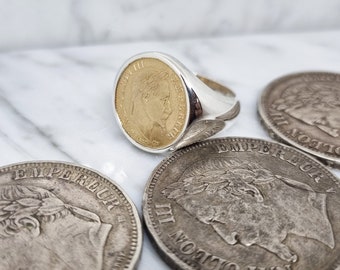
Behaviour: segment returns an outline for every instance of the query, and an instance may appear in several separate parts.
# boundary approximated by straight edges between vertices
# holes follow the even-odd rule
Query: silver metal
[[[204,119],[215,119],[223,115],[227,112],[231,110],[235,106],[239,106],[238,102],[234,96],[227,95],[210,87],[206,84],[201,81],[195,74],[188,69],[180,62],[175,58],[165,54],[157,53],[151,53],[154,57],[159,59],[165,62],[175,70],[177,74],[181,77],[188,93],[188,96],[197,96],[197,97],[202,109],[202,113],[201,117]],[[196,101],[189,98],[191,105],[195,105]],[[148,57],[148,54],[145,55],[143,54],[144,57]]]
[[[217,270],[232,269],[246,270],[269,269],[284,270],[305,269],[331,270],[340,268],[340,216],[338,210],[340,206],[340,185],[338,179],[327,170],[322,164],[300,151],[282,144],[251,138],[228,137],[200,142],[177,151],[162,161],[153,172],[145,188],[143,199],[143,211],[144,221],[150,236],[166,262],[174,269],[192,270],[197,269],[213,269]]]
[[[180,62],[175,58],[167,54],[156,52],[145,52],[132,57],[125,62],[119,71],[114,84],[113,104],[115,117],[121,129],[130,142],[139,148],[146,151],[154,153],[160,153],[168,151],[173,151],[185,146],[207,138],[217,133],[225,127],[225,121],[231,120],[237,116],[240,110],[240,104],[231,90],[215,82],[203,77],[196,75],[188,69]],[[133,138],[128,133],[123,126],[122,120],[117,112],[116,95],[118,84],[123,72],[135,61],[146,58],[157,59],[166,64],[180,79],[185,93],[185,97],[187,108],[184,121],[184,128],[173,142],[165,147],[157,148],[148,147],[139,143]]]
[[[135,269],[141,252],[142,238],[141,225],[137,211],[133,203],[120,188],[105,176],[88,168],[69,163],[49,161],[39,161],[14,164],[6,166],[0,168],[0,269],[122,269]]]
[[[259,115],[264,126],[268,131],[271,137],[277,140],[298,148],[316,157],[328,165],[335,167],[340,167],[340,74],[327,72],[305,72],[301,73],[290,74],[273,80],[264,90],[258,103],[258,107]]]

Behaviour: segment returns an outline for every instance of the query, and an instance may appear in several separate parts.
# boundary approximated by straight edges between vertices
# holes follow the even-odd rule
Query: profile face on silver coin
[[[259,105],[259,113],[265,125],[275,137],[318,157],[326,160],[331,163],[340,164],[340,74],[316,72],[302,73],[289,75],[278,79],[269,84],[263,93]]]
[[[173,266],[182,269],[244,269],[248,270],[265,269],[334,269],[340,265],[340,215],[338,210],[340,206],[339,182],[324,166],[295,149],[278,144],[261,140],[240,138],[227,138],[202,142],[179,151],[163,161],[156,169],[148,182],[144,196],[143,213],[146,224],[152,238],[164,256]]]
[[[64,163],[48,162],[31,162],[12,165],[0,168],[0,269],[133,269],[138,259],[141,247],[141,230],[137,212],[133,204],[120,189],[107,179],[99,174],[83,167]]]

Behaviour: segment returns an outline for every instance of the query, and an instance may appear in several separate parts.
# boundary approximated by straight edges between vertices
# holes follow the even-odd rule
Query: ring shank
[[[235,93],[230,89],[225,86],[218,83],[212,80],[200,75],[196,75],[196,77],[200,79],[201,81],[212,89],[220,92],[227,95],[232,97],[236,97]]]
[[[204,87],[197,88],[196,87],[194,91],[201,105],[202,112],[201,116],[205,119],[218,119],[226,121],[235,118],[238,114],[240,110],[240,105],[239,101],[237,101],[235,93],[230,89],[225,86],[218,83],[217,82],[200,75],[194,76],[199,79],[200,82],[204,84]]]

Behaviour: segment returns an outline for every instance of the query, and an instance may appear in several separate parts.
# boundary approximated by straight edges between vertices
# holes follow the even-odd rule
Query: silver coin
[[[143,214],[146,225],[152,239],[167,262],[176,269],[197,269],[232,270],[244,269],[248,270],[337,269],[340,265],[340,189],[339,182],[322,164],[293,148],[276,143],[246,138],[227,138],[207,141],[182,149],[163,161],[153,172],[145,189],[143,205]]]
[[[282,77],[274,81],[267,86],[262,95],[259,104],[259,114],[272,137],[296,147],[326,161],[330,165],[340,166],[340,74],[317,72],[310,72],[308,73],[298,73]]]
[[[122,190],[102,175],[87,168],[76,165],[58,162],[31,162],[9,165],[0,169],[0,269],[123,269],[133,269],[138,260],[141,248],[141,226],[135,206]]]

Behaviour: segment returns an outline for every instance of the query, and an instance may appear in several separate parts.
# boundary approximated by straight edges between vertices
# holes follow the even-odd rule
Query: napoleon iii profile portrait
[[[326,202],[327,194],[314,191],[312,187],[299,181],[280,175],[274,174],[257,162],[252,162],[235,159],[229,160],[211,158],[197,162],[186,170],[177,182],[172,183],[161,192],[168,198],[173,200],[192,216],[199,221],[212,227],[215,232],[229,245],[241,244],[245,247],[256,245],[274,254],[283,260],[289,262],[294,262],[298,261],[298,256],[284,241],[288,234],[293,234],[298,236],[316,240],[333,250],[335,243],[332,227],[327,215]]]
[[[308,125],[317,127],[317,128],[330,136],[336,138],[340,136],[340,87],[329,83],[314,82],[314,83],[304,84],[288,87],[281,95],[278,99],[273,102],[273,108],[286,113],[292,117]]]
[[[170,89],[169,85],[170,81],[170,75],[164,71],[153,71],[140,77],[133,86],[135,95],[132,99],[131,110],[132,121],[134,121],[134,126],[148,143],[153,146],[157,146],[161,144],[164,136],[168,132],[167,123],[169,117],[172,113],[172,106],[170,100]]]
[[[50,191],[43,188],[34,186],[12,185],[0,185],[0,269],[33,269],[37,270],[42,269],[102,269],[103,259],[103,251],[105,243],[112,225],[102,223],[99,217],[94,213],[89,211],[64,202]]]

